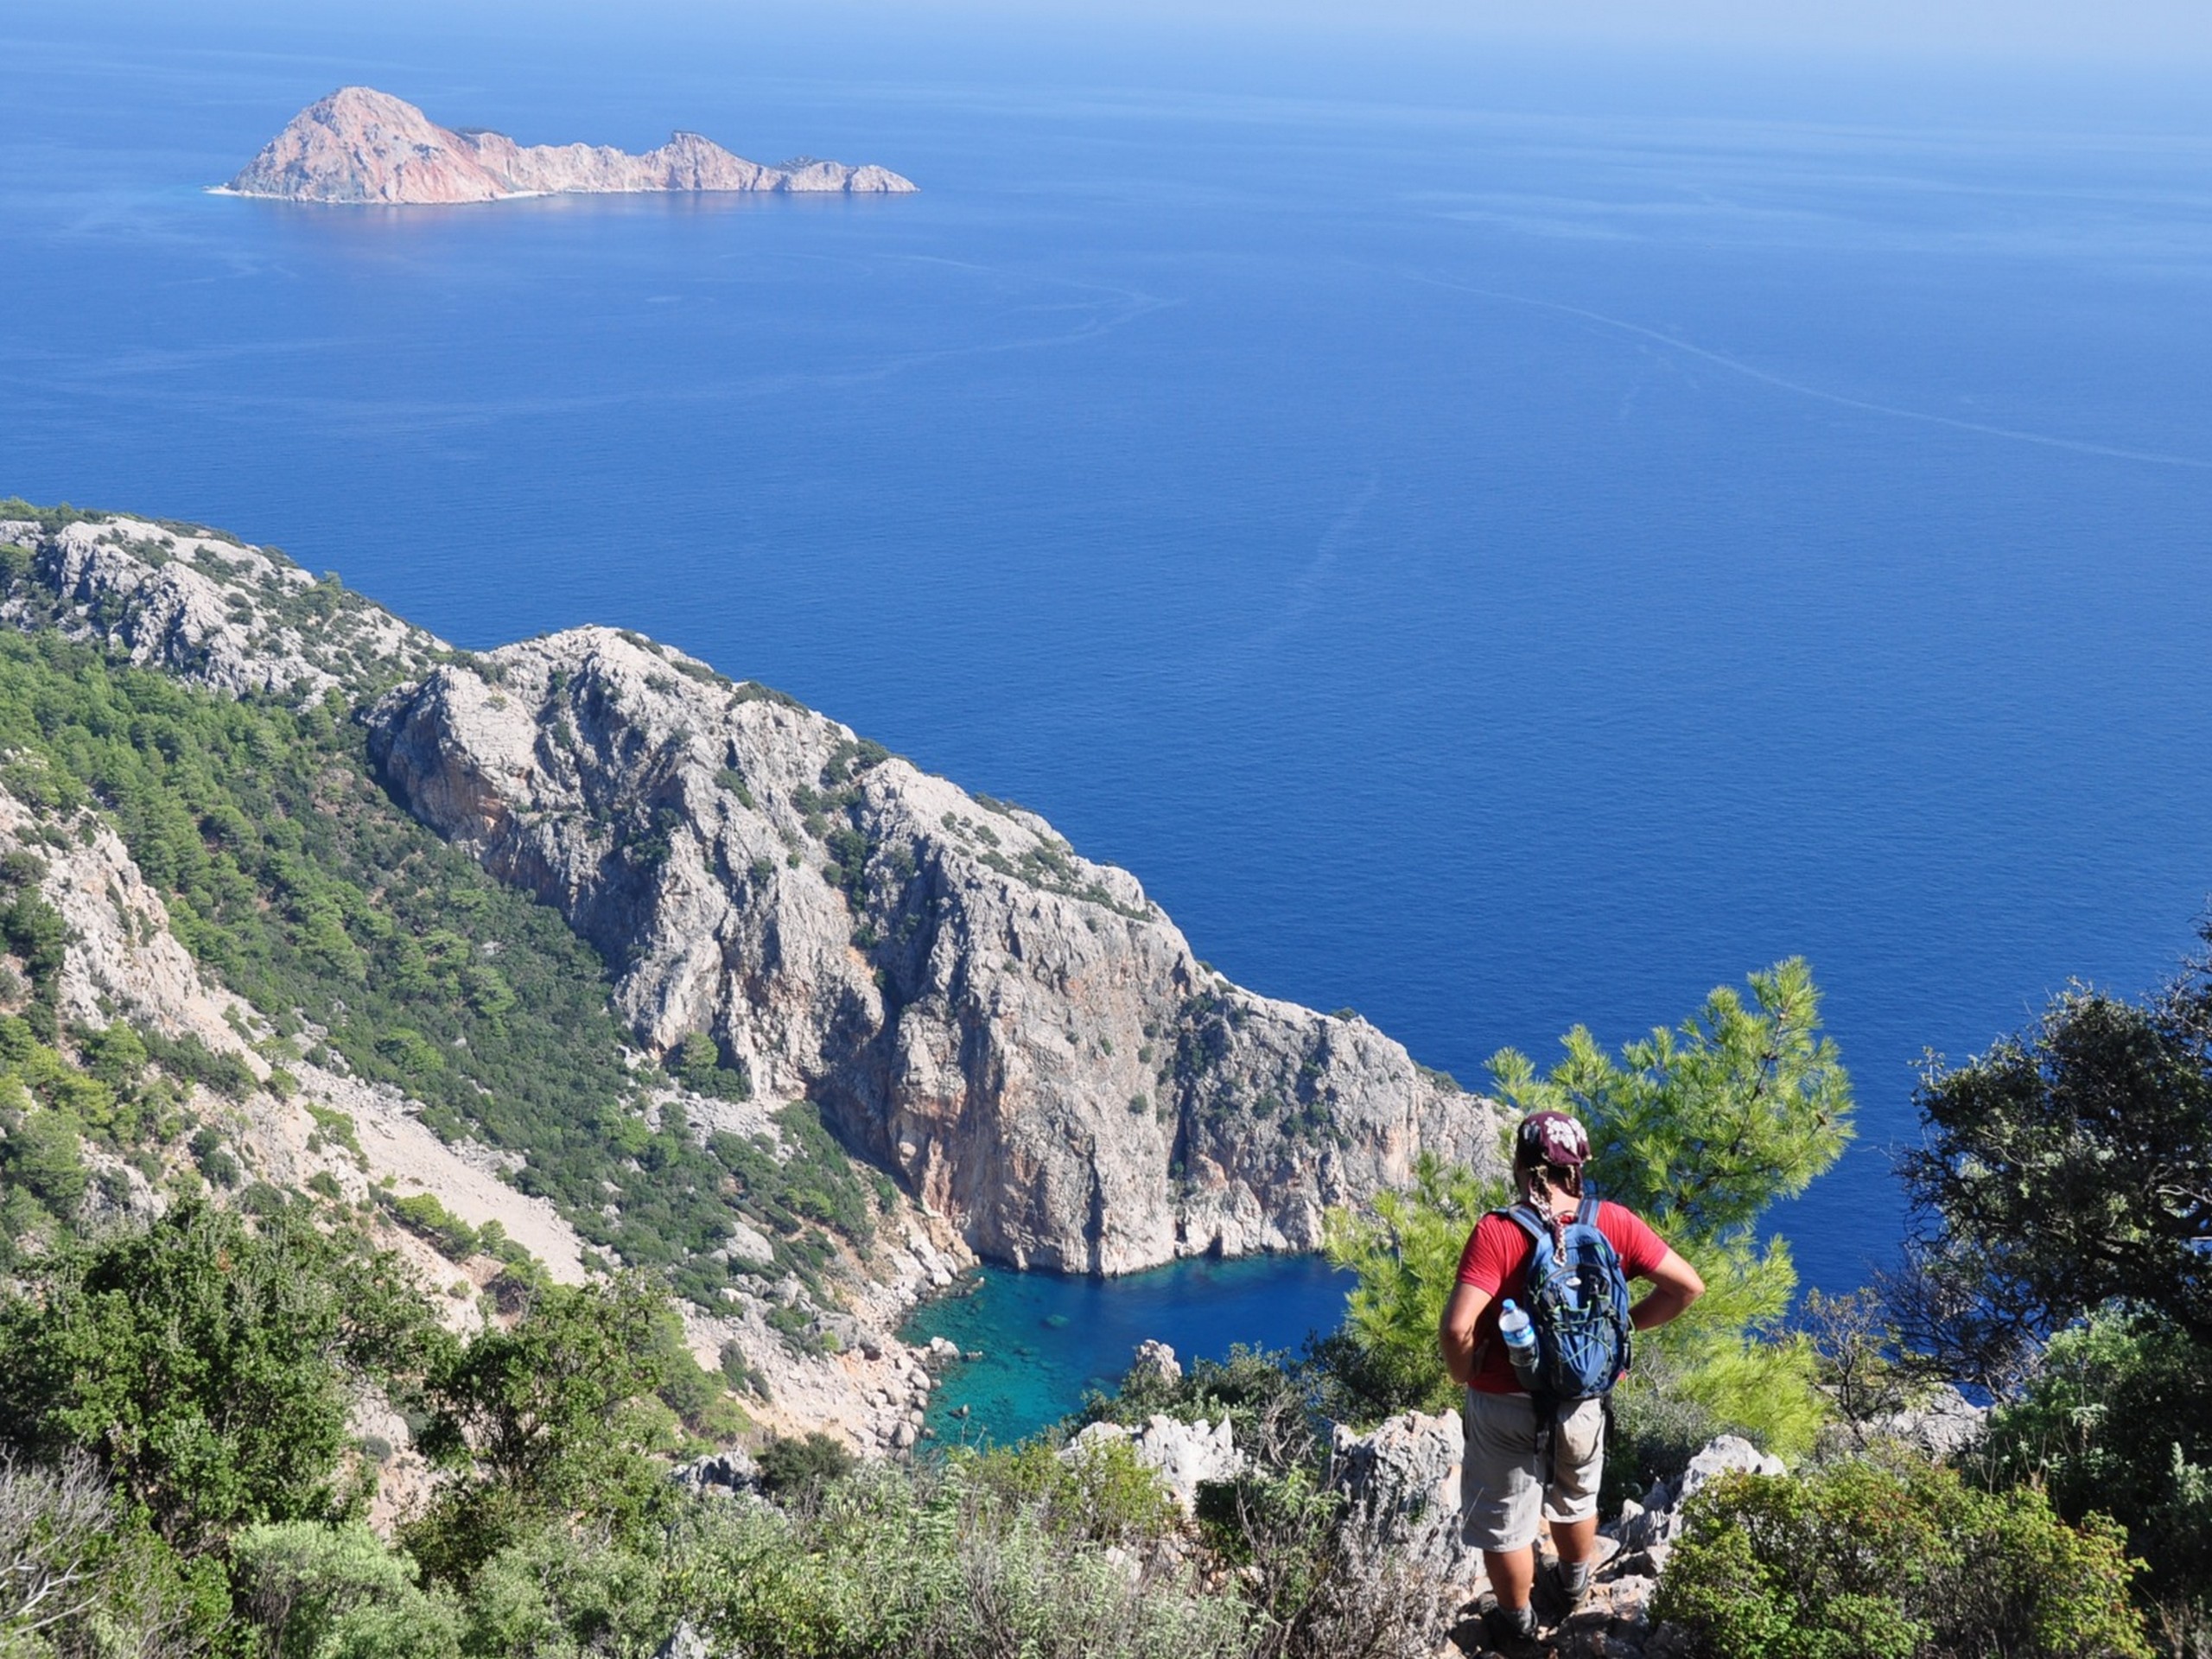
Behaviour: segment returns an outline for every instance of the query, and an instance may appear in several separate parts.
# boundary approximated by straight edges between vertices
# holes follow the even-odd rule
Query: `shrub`
[[[2212,952],[2194,958],[2181,976],[2143,1004],[2126,1002],[2077,986],[2053,1000],[2035,1025],[1955,1070],[1931,1067],[1917,1093],[1927,1137],[1903,1159],[1902,1172],[1920,1225],[1894,1296],[1909,1336],[1949,1374],[2004,1392],[2037,1344],[2100,1306],[2117,1300],[2156,1310],[2203,1344],[2212,1347],[2212,1276],[2202,1270],[2212,1233],[2204,1172],[2212,1163]],[[2212,920],[2199,933],[2212,946]]]
[[[2131,1548],[2148,1564],[2144,1587],[2172,1625],[2212,1635],[2212,1355],[2153,1313],[2106,1312],[2053,1338],[2024,1395],[1993,1412],[1986,1440],[1969,1462],[1970,1473],[1994,1487],[2029,1483],[2046,1491],[2059,1515],[2076,1522],[2100,1510],[2125,1524]]]
[[[513,1329],[484,1328],[462,1348],[442,1354],[427,1383],[435,1413],[419,1440],[425,1454],[462,1471],[404,1535],[419,1560],[440,1577],[464,1579],[493,1554],[550,1514],[589,1521],[620,1533],[638,1524],[658,1484],[645,1453],[659,1441],[664,1410],[642,1405],[667,1377],[657,1337],[666,1308],[661,1299],[634,1277],[607,1286],[543,1287]]]
[[[463,1261],[477,1253],[482,1242],[479,1230],[449,1212],[434,1194],[427,1192],[400,1198],[379,1191],[378,1199],[403,1226],[435,1245],[441,1252],[454,1261]]]
[[[219,1188],[236,1187],[243,1178],[243,1171],[234,1157],[224,1147],[219,1134],[211,1127],[204,1127],[194,1135],[189,1148],[195,1163],[201,1173],[212,1185]]]
[[[854,1468],[855,1457],[843,1442],[817,1430],[803,1437],[776,1437],[763,1446],[757,1459],[762,1488],[769,1492],[799,1494],[843,1478]]]
[[[739,1102],[749,1100],[752,1091],[749,1076],[743,1065],[725,1064],[718,1044],[705,1033],[692,1033],[676,1046],[668,1058],[669,1072],[694,1092],[706,1096]]]
[[[1046,1528],[1057,1535],[1090,1542],[1134,1545],[1157,1539],[1175,1528],[1179,1512],[1155,1471],[1138,1459],[1133,1446],[1125,1440],[1093,1440],[1063,1451],[1041,1438],[1015,1446],[958,1450],[949,1463],[948,1478],[962,1491],[1006,1503],[1033,1506]]]
[[[555,1523],[541,1525],[485,1563],[467,1587],[463,1650],[483,1659],[509,1659],[509,1656],[563,1656],[613,1653],[641,1656],[654,1653],[682,1611],[676,1599],[684,1590],[685,1575],[680,1564],[672,1572],[662,1548],[642,1549]]]
[[[22,1186],[53,1215],[67,1219],[73,1215],[90,1181],[81,1158],[79,1127],[69,1116],[46,1109],[13,1113],[0,1104],[7,1138],[0,1141],[0,1180]]]
[[[256,1081],[251,1070],[236,1055],[215,1053],[194,1033],[171,1039],[149,1028],[138,1033],[141,1044],[155,1064],[180,1080],[198,1084],[229,1099],[242,1099],[253,1091]]]
[[[263,1633],[270,1659],[459,1659],[459,1619],[450,1598],[424,1593],[408,1556],[389,1549],[366,1526],[358,1523],[333,1528],[305,1522],[249,1527],[233,1542],[233,1578],[242,1603]]]
[[[384,1263],[362,1262],[288,1214],[250,1230],[238,1216],[197,1202],[179,1205],[143,1230],[116,1234],[45,1259],[32,1294],[0,1300],[0,1438],[51,1458],[86,1451],[166,1540],[189,1554],[213,1548],[238,1524],[340,1516],[350,1501],[337,1482],[352,1373],[374,1355],[378,1370],[404,1366],[427,1321],[417,1300],[385,1276]]]
[[[1246,1652],[1249,1611],[1232,1596],[1203,1593],[1186,1570],[1140,1565],[1052,1532],[1033,1507],[1005,1504],[956,1478],[873,1466],[784,1511],[721,1503],[699,1511],[680,1567],[688,1587],[683,1604],[718,1644],[788,1659],[1224,1659]]]
[[[2127,1601],[2133,1564],[2116,1526],[2095,1516],[2077,1530],[2062,1522],[2040,1493],[2024,1490],[1999,1496],[1976,1491],[1945,1469],[1853,1459],[1800,1478],[1732,1474],[1713,1480],[1688,1506],[1685,1533],[1669,1560],[1653,1607],[1654,1617],[1685,1626],[1708,1659],[1920,1659],[1923,1656],[1987,1656],[1989,1659],[2150,1659],[2140,1618]]]
[[[91,1459],[79,1453],[45,1467],[0,1450],[0,1652],[13,1659],[82,1659],[114,1655],[142,1659],[175,1659],[202,1651],[230,1621],[230,1592],[219,1562],[186,1563],[116,1500]]]

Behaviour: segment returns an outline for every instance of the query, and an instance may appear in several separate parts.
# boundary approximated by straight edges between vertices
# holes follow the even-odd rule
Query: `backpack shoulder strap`
[[[1602,1202],[1600,1197],[1593,1192],[1586,1192],[1584,1196],[1578,1210],[1576,1219],[1579,1224],[1594,1228],[1598,1224],[1598,1218]]]
[[[1550,1243],[1551,1230],[1546,1221],[1526,1204],[1516,1204],[1511,1206],[1496,1210],[1489,1213],[1503,1217],[1514,1223],[1540,1248]]]
[[[1549,1268],[1554,1252],[1551,1228],[1525,1204],[1517,1205],[1490,1212],[1507,1218],[1519,1226],[1530,1240],[1533,1252],[1528,1274],[1533,1283]]]

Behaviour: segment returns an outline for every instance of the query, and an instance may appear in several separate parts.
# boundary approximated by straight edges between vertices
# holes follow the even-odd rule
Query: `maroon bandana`
[[[1579,1169],[1587,1160],[1590,1150],[1588,1138],[1582,1126],[1573,1116],[1562,1112],[1546,1110],[1532,1114],[1519,1125],[1516,1135],[1516,1157],[1522,1161],[1532,1160],[1555,1166]]]

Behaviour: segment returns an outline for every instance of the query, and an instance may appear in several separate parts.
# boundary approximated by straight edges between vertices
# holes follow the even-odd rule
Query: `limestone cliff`
[[[117,518],[41,531],[26,522],[0,531],[33,549],[3,609],[17,625],[54,626],[221,690],[363,697],[401,682],[366,709],[372,758],[401,804],[500,876],[555,905],[610,964],[619,1014],[654,1053],[703,1033],[766,1100],[813,1099],[846,1143],[891,1171],[925,1210],[957,1229],[931,1243],[1025,1267],[1116,1274],[1198,1253],[1313,1249],[1325,1208],[1403,1181],[1418,1151],[1476,1162],[1494,1157],[1495,1113],[1366,1023],[1257,996],[1208,969],[1129,874],[1082,859],[1039,817],[928,775],[823,715],[634,635],[590,627],[469,657],[276,555],[181,528]]]
[[[353,695],[418,674],[452,653],[442,642],[345,589],[332,577],[319,581],[273,550],[256,549],[196,528],[118,518],[67,524],[48,535],[29,521],[0,521],[0,543],[28,550],[35,581],[17,585],[0,601],[0,620],[22,628],[51,627],[73,639],[94,639],[135,664],[155,667],[230,694],[270,693],[311,702],[334,689]]]
[[[1017,1266],[1116,1274],[1196,1253],[1314,1249],[1325,1209],[1404,1181],[1420,1149],[1464,1160],[1491,1156],[1493,1115],[1369,1025],[1255,995],[1206,969],[1130,874],[1082,859],[1036,815],[969,794],[861,740],[839,723],[638,637],[590,627],[507,647],[391,693],[371,712],[372,748],[392,791],[429,824],[560,909],[614,967],[620,1012],[643,1041],[662,1051],[703,1032],[770,1096],[815,1098],[848,1141],[896,1173],[925,1205],[956,1218],[976,1251]]]
[[[440,127],[413,105],[373,89],[354,86],[335,92],[303,110],[225,187],[233,194],[333,203],[456,204],[539,194],[682,192],[907,194],[917,187],[884,168],[803,159],[772,168],[748,161],[696,134],[677,132],[667,144],[642,154],[582,144],[525,146],[499,132]]]

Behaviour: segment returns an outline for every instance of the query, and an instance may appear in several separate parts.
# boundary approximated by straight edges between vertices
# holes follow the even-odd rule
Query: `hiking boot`
[[[1540,1659],[1543,1650],[1537,1639],[1533,1607],[1524,1607],[1516,1611],[1506,1610],[1491,1600],[1483,1609],[1480,1619],[1484,1639],[1489,1649],[1504,1659]]]
[[[1572,1564],[1555,1560],[1549,1564],[1551,1587],[1561,1609],[1558,1616],[1561,1621],[1582,1605],[1587,1599],[1592,1583],[1594,1562],[1588,1560]]]

